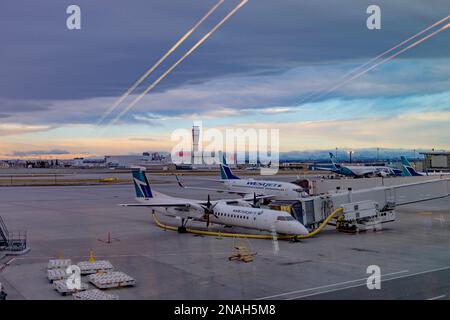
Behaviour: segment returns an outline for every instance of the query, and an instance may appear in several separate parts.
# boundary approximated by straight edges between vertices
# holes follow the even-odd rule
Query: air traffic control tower
[[[199,147],[200,131],[200,127],[195,125],[192,128],[192,153],[191,158],[193,166],[194,165],[202,165],[203,163],[203,156],[201,152],[199,152]]]

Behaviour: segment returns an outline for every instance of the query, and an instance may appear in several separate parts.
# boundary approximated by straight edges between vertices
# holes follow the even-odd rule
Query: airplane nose
[[[293,234],[298,235],[305,235],[309,234],[309,233],[308,229],[299,222],[298,221],[294,228],[296,229],[295,233]]]
[[[287,222],[283,221],[283,222],[277,224],[276,228],[279,233],[281,233],[291,235],[305,235],[309,233],[309,232],[300,222],[296,221],[291,221]]]

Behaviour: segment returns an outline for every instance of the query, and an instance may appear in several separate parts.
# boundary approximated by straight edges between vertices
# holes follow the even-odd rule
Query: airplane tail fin
[[[403,165],[402,166],[402,175],[405,176],[412,176],[411,172],[409,171],[407,166]]]
[[[332,165],[333,169],[338,169],[336,165],[335,158],[334,154],[330,152],[329,151],[330,158]]]
[[[418,173],[413,167],[409,161],[403,156],[401,156],[401,161],[403,170],[402,172],[404,176],[422,176],[422,174]]]
[[[224,180],[233,180],[240,179],[240,178],[234,175],[231,170],[229,166],[227,165],[225,156],[226,155],[222,154],[222,161],[220,164],[221,179]]]
[[[409,166],[402,165],[403,169],[403,171],[402,172],[404,176],[422,176],[424,175],[416,171],[413,167]]]
[[[405,156],[401,156],[401,161],[402,165],[412,167],[410,162],[409,162]]]
[[[153,198],[154,196],[146,176],[145,171],[140,168],[133,168],[132,171],[132,175],[135,188],[136,196],[138,198]]]

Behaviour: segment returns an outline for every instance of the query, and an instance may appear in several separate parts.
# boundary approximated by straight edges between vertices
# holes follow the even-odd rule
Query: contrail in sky
[[[247,0],[242,0],[234,9],[217,24],[202,38],[188,51],[176,62],[163,74],[156,80],[143,92],[136,98],[119,114],[108,124],[110,125],[114,124],[132,108],[151,90],[157,85],[172,71],[183,61],[191,54],[205,41],[219,28],[230,18],[242,7],[249,1]]]
[[[326,94],[330,93],[351,81],[363,75],[372,70],[380,65],[385,63],[393,59],[406,51],[411,49],[432,37],[445,30],[449,28],[450,28],[450,23],[423,37],[410,45],[395,53],[366,69],[356,74],[342,82],[329,89]]]
[[[367,66],[380,59],[393,51],[415,39],[422,35],[431,29],[441,24],[450,19],[450,14],[448,16],[436,22],[419,32],[382,53],[363,64],[357,67],[340,77],[339,81],[343,80],[360,70],[361,70]],[[305,98],[300,101],[299,104],[303,104],[304,103],[312,100],[316,100],[322,97],[327,95],[336,89],[336,85],[332,87],[325,90],[319,91],[319,94],[315,93],[309,95]],[[448,27],[448,25],[444,27],[444,29]],[[372,70],[373,68],[369,69]]]
[[[110,107],[97,122],[97,125],[101,123],[117,108],[119,104],[123,102],[144,80],[163,62],[199,27],[209,16],[217,10],[217,8],[226,0],[219,0],[219,2],[210,9],[195,25],[174,44],[155,64],[142,75],[139,79],[134,82],[132,86],[128,88],[126,92]]]

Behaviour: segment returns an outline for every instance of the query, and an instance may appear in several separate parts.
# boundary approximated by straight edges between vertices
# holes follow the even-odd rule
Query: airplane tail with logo
[[[332,164],[332,168],[335,170],[338,170],[339,169],[336,165],[335,159],[335,155],[333,153],[329,152],[330,158]]]
[[[412,166],[410,162],[403,156],[401,156],[401,160],[403,171],[403,175],[406,176],[422,176],[422,174],[418,173]]]
[[[240,179],[240,178],[234,175],[229,167],[226,162],[225,156],[226,155],[222,154],[222,163],[220,163],[220,167],[221,177],[222,180],[233,180]]]
[[[138,198],[153,198],[154,196],[144,171],[142,169],[138,168],[133,168],[132,171],[132,175],[135,188],[136,196]]]
[[[411,163],[409,162],[405,156],[401,156],[401,161],[402,165],[412,167]]]

